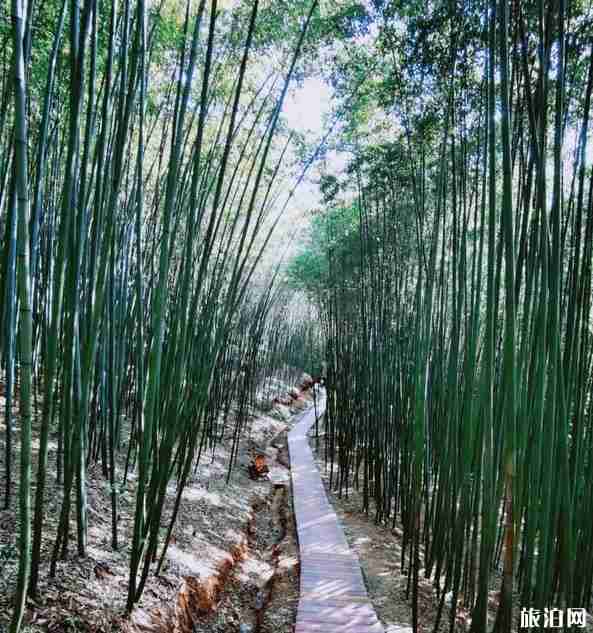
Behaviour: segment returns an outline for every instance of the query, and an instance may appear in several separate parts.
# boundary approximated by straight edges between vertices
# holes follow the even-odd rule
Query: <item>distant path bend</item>
[[[300,597],[297,614],[295,633],[385,633],[366,591],[357,555],[349,547],[338,519],[327,497],[307,439],[307,432],[315,424],[315,410],[311,407],[288,435],[295,518],[300,552]],[[318,407],[318,416],[324,411],[325,405],[323,399]]]

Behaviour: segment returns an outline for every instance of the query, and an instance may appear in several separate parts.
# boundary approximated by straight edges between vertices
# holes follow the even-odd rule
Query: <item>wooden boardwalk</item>
[[[307,432],[315,422],[315,410],[309,409],[288,435],[295,517],[300,551],[300,599],[297,614],[295,633],[385,633],[366,592],[357,555],[349,547],[338,519],[328,500],[307,439]]]

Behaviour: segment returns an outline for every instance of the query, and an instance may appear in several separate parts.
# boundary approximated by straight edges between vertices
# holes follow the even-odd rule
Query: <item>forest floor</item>
[[[407,597],[407,579],[408,551],[403,571],[401,561],[403,537],[403,529],[400,523],[393,530],[390,526],[375,523],[372,505],[368,516],[362,512],[363,502],[362,492],[351,487],[341,497],[329,487],[329,468],[325,467],[322,435],[317,450],[314,438],[310,442],[315,454],[317,463],[326,492],[344,530],[347,541],[358,555],[369,597],[387,633],[407,633],[412,631],[412,596]],[[419,585],[419,632],[433,633],[439,605],[432,579],[425,579],[421,569]],[[488,621],[488,631],[492,630],[497,613],[499,577],[492,582],[489,600]],[[457,607],[455,633],[466,633],[470,630],[471,620],[469,611],[461,604]],[[438,631],[442,633],[449,633],[451,608],[446,598]],[[586,627],[569,629],[593,633],[593,619],[589,613]],[[517,633],[528,630],[519,628],[519,609],[515,608],[516,621],[512,631]]]
[[[140,603],[129,619],[124,615],[135,502],[135,476],[131,472],[119,495],[118,549],[111,548],[111,501],[109,480],[104,477],[100,463],[88,467],[88,550],[86,558],[76,555],[75,522],[71,521],[71,540],[67,558],[58,562],[56,578],[49,578],[48,572],[61,502],[61,487],[56,480],[56,442],[50,444],[42,561],[38,599],[27,603],[24,633],[112,633],[118,631],[130,633],[291,633],[298,603],[298,551],[292,518],[286,437],[295,413],[309,406],[310,395],[303,391],[298,398],[288,398],[268,412],[254,411],[240,444],[236,464],[228,486],[226,480],[230,455],[228,449],[233,431],[231,424],[225,431],[225,439],[213,450],[207,451],[184,491],[181,506],[163,568],[158,578],[151,571]],[[8,630],[18,562],[17,482],[13,483],[11,508],[0,511],[0,633]],[[255,482],[249,478],[247,467],[254,451],[264,454],[271,473]],[[165,531],[177,490],[174,481],[169,485],[162,527]],[[0,490],[4,491],[4,426],[0,423]],[[117,469],[117,481],[123,480],[124,452]],[[37,438],[34,431],[33,475],[37,465]],[[13,458],[18,469],[18,452]]]
[[[341,496],[329,487],[330,467],[324,463],[324,436],[320,431],[319,442],[312,435],[310,441],[327,495],[343,527],[347,541],[358,555],[369,597],[387,633],[406,633],[412,630],[412,596],[407,597],[407,585],[408,549],[403,570],[402,561],[403,528],[398,522],[393,530],[391,525],[377,524],[374,520],[374,503],[370,500],[370,511],[368,516],[362,512],[363,502],[362,492],[350,486]],[[433,633],[439,605],[439,601],[431,579],[424,578],[423,570],[420,571],[418,603],[419,607],[419,632]],[[495,621],[498,603],[499,576],[495,574],[491,580],[488,615],[488,630],[492,630]],[[471,620],[469,611],[460,603],[457,608],[455,628],[456,633],[466,633],[470,630]],[[451,611],[447,597],[445,601],[438,632],[449,633]],[[588,633],[593,632],[593,619],[589,614],[585,628],[570,628]],[[519,609],[515,608],[517,619],[513,631],[518,632],[526,630],[519,627]],[[337,464],[333,471],[337,476]],[[520,604],[518,595],[515,604]]]
[[[394,529],[389,525],[375,523],[372,510],[368,516],[362,512],[363,502],[362,492],[350,486],[345,494],[339,495],[329,487],[330,471],[324,460],[324,440],[321,434],[318,445],[313,437],[310,441],[328,497],[335,510],[349,544],[358,555],[369,597],[387,633],[402,633],[412,630],[412,594],[407,598],[407,573],[408,557],[406,552],[405,566],[402,571],[402,554],[403,532],[401,525],[396,525]],[[425,633],[433,632],[439,604],[432,582],[420,576],[418,597],[419,630]],[[469,630],[469,613],[458,605],[456,620],[456,631],[463,632]],[[446,605],[443,610],[439,632],[444,633],[449,631],[450,610]],[[335,464],[334,471],[338,472]]]

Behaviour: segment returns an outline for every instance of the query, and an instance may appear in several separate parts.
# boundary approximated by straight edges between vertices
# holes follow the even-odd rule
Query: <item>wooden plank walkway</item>
[[[300,551],[300,599],[297,614],[295,633],[385,633],[366,592],[357,554],[349,547],[338,519],[327,497],[307,439],[307,432],[315,422],[315,414],[312,408],[305,413],[288,436],[295,517]],[[323,402],[318,410],[323,410]]]

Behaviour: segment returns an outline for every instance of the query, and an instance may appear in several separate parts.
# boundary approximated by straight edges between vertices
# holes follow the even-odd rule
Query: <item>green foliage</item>
[[[316,327],[296,321],[279,334],[271,317],[279,301],[273,274],[258,286],[253,281],[273,231],[287,135],[278,118],[307,35],[314,0],[283,4],[248,2],[231,9],[206,0],[181,3],[140,0],[12,2],[13,23],[0,20],[0,225],[3,234],[1,344],[7,411],[12,412],[13,390],[18,389],[21,454],[19,501],[20,532],[18,585],[11,632],[19,633],[28,595],[37,595],[40,571],[47,561],[51,577],[71,547],[73,523],[78,556],[86,557],[88,528],[87,467],[100,461],[111,497],[111,545],[116,550],[122,545],[119,506],[131,467],[137,469],[134,488],[136,504],[131,549],[127,607],[130,611],[140,598],[149,576],[163,565],[184,488],[204,446],[221,441],[217,421],[234,408],[231,468],[249,412],[270,368],[292,378],[307,365],[318,364],[319,338]],[[49,440],[52,431],[58,434],[57,475],[61,505],[52,547],[48,548],[46,523]],[[31,407],[40,403],[40,431],[36,478],[31,482]],[[11,503],[14,425],[6,423],[6,508]],[[163,524],[168,483],[174,477],[178,484],[173,513]],[[277,63],[262,64],[264,48]]]
[[[590,549],[590,509],[593,503],[589,369],[593,361],[590,331],[593,242],[590,123],[593,74],[590,3],[509,3],[465,3],[374,0],[366,5],[371,26],[357,43],[336,23],[336,40],[326,53],[326,77],[339,104],[341,138],[336,146],[354,156],[345,172],[324,174],[320,184],[323,206],[314,219],[306,250],[291,263],[290,274],[318,303],[327,342],[328,396],[326,448],[333,485],[339,490],[360,486],[365,512],[374,507],[377,521],[402,522],[404,535],[402,566],[408,569],[414,629],[419,630],[419,574],[434,578],[440,603],[434,630],[439,630],[445,617],[452,632],[460,606],[472,613],[472,633],[488,632],[493,582],[501,592],[493,631],[507,633],[515,628],[517,593],[521,604],[541,609],[549,605],[592,604],[593,574],[581,560]]]

